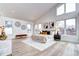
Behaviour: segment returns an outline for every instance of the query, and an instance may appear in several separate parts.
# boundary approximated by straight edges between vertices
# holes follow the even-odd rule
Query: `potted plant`
[[[7,36],[4,31],[4,27],[0,27],[0,40],[6,40]]]

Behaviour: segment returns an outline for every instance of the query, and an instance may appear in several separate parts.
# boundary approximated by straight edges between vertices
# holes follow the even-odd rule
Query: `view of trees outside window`
[[[74,19],[67,19],[69,20],[59,21],[57,22],[57,26],[59,30],[59,33],[62,34],[72,35],[76,35],[76,20]],[[66,34],[65,32],[66,30]]]
[[[69,35],[76,35],[76,30],[75,26],[76,28],[75,23],[75,19],[70,19],[66,20],[66,33]]]

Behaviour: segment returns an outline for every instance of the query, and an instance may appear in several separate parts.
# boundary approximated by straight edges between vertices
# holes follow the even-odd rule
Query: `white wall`
[[[27,31],[27,28],[26,30],[22,30],[21,27],[16,27],[15,24],[16,20],[17,21],[21,23],[21,25],[32,24],[33,25],[33,23],[28,21],[25,21],[17,19],[6,17],[2,17],[1,15],[0,20],[0,26],[5,26],[5,20],[13,21],[12,22],[13,34],[12,35],[8,35],[8,37],[14,38],[16,36],[14,35],[21,34],[27,34],[28,36],[32,35],[33,31],[34,30],[32,30],[29,34]],[[33,28],[33,26],[30,28],[34,29]]]
[[[34,22],[38,24],[39,23],[44,23],[50,21],[54,21],[55,19],[54,18],[56,14],[55,10],[55,6],[54,8],[52,8],[46,13],[45,14],[45,15],[40,18],[36,21]],[[49,13],[49,11],[50,11],[50,12]]]
[[[52,8],[48,13],[44,15],[44,16],[37,20],[36,23],[39,23],[41,24],[46,22],[49,22],[49,21],[59,21],[59,20],[65,20],[70,18],[74,18],[75,17],[77,19],[77,35],[76,36],[66,36],[66,37],[70,37],[69,39],[68,38],[64,40],[67,40],[67,41],[72,41],[73,43],[74,41],[79,42],[78,40],[79,40],[79,37],[78,36],[79,36],[79,16],[78,16],[78,13],[79,13],[79,4],[76,4],[76,7],[77,7],[76,12],[72,12],[72,13],[64,14],[60,16],[56,16],[56,8],[60,5],[59,4]],[[72,39],[71,37],[73,37]],[[77,16],[78,16],[78,17]],[[71,38],[71,39],[70,39]]]

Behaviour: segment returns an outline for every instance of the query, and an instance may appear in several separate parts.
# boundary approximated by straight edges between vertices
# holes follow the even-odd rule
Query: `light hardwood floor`
[[[50,47],[43,51],[40,51],[31,46],[27,45],[22,42],[22,40],[16,39],[15,38],[12,42],[12,46],[13,44],[12,49],[12,56],[78,56],[79,54],[79,44],[75,44],[66,42],[56,41],[57,42]]]

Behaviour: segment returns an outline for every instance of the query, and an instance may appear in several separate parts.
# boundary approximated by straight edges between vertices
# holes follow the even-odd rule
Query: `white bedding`
[[[21,41],[24,42],[24,43],[33,47],[41,51],[45,50],[46,49],[56,43],[56,42],[51,39],[49,39],[46,43],[42,43],[34,41],[30,38],[29,38],[26,40]]]

